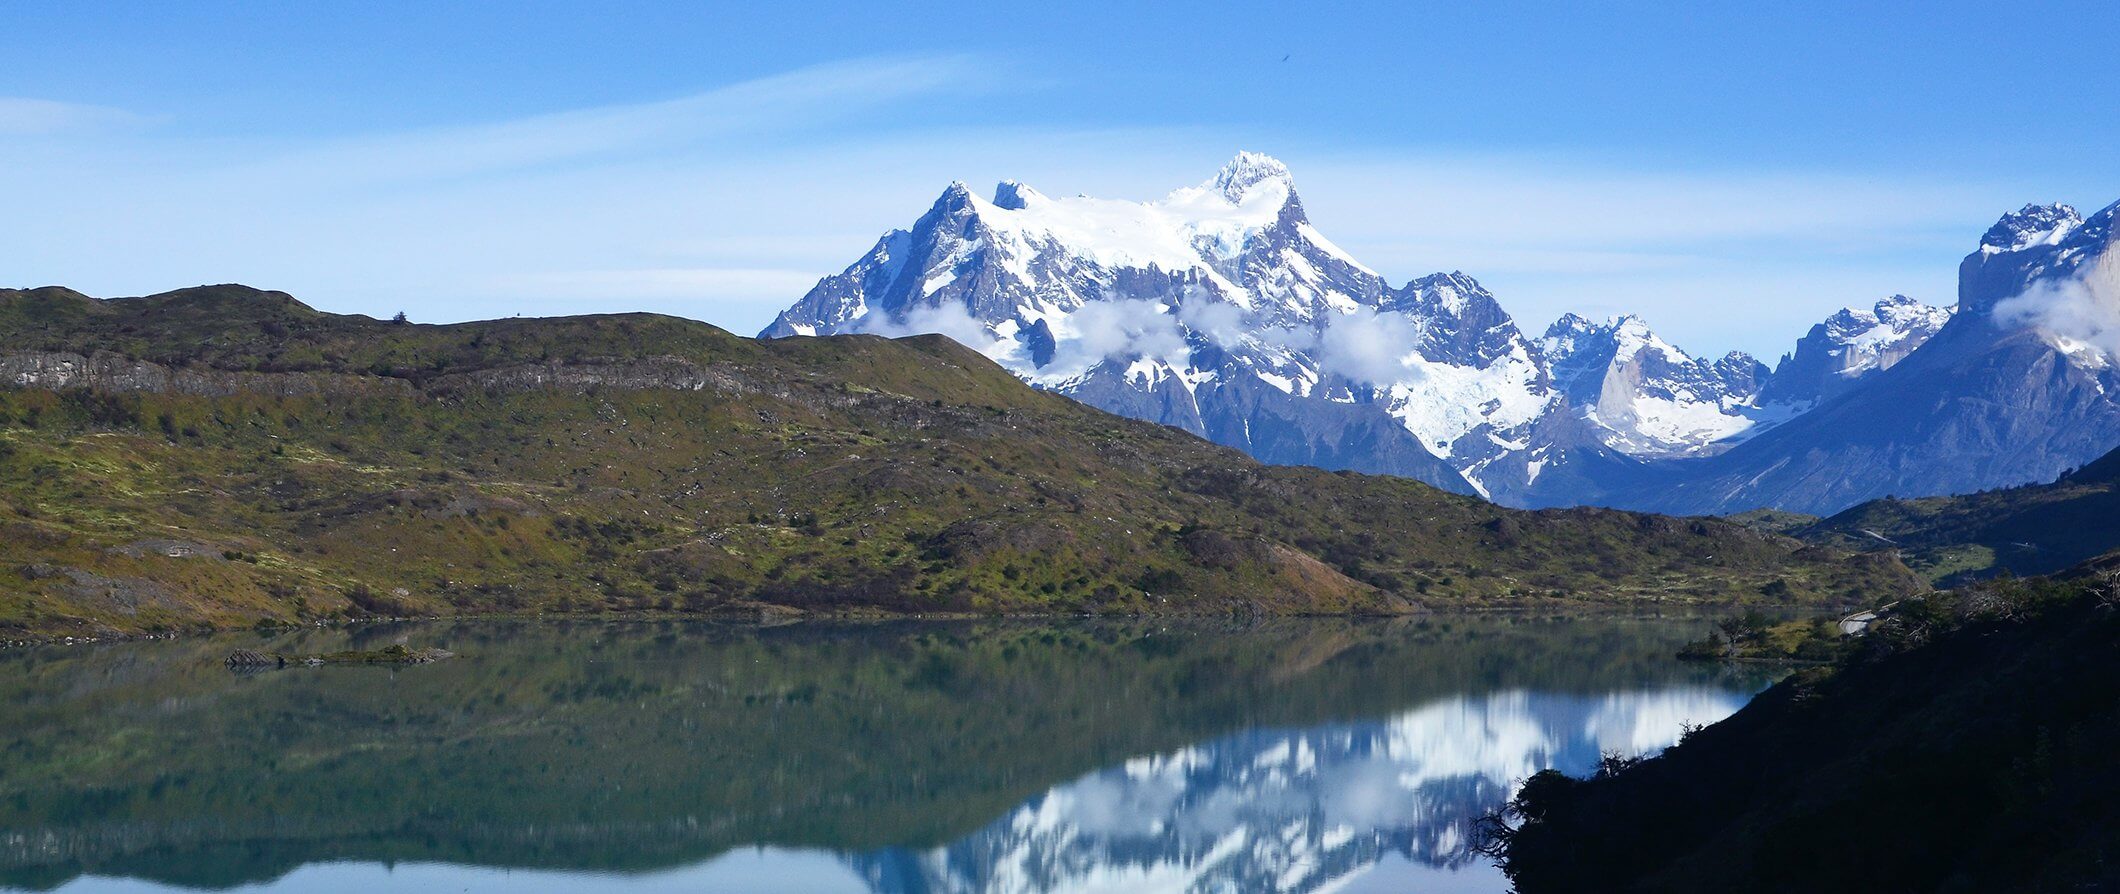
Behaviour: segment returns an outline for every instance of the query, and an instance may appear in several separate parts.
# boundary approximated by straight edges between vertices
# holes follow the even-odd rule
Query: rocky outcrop
[[[595,389],[696,391],[707,390],[728,394],[749,394],[759,390],[745,375],[728,368],[702,365],[676,357],[663,356],[628,359],[607,358],[565,363],[517,364],[435,377],[423,385],[427,391],[448,393],[479,391],[494,393],[517,393],[548,390],[582,394]]]
[[[9,387],[60,390],[77,388],[100,391],[170,393],[219,398],[240,393],[257,393],[281,396],[328,394],[362,395],[410,394],[410,382],[384,377],[318,372],[256,372],[170,367],[100,350],[87,356],[69,352],[22,351],[0,353],[0,383]]]
[[[674,357],[591,359],[583,362],[516,364],[417,379],[387,374],[363,375],[315,371],[283,372],[234,371],[189,367],[172,367],[102,351],[85,356],[74,352],[0,352],[0,386],[27,389],[62,390],[76,389],[117,393],[153,393],[216,397],[247,393],[286,397],[332,395],[371,397],[482,392],[502,394],[549,390],[580,394],[599,389],[634,390],[712,391],[734,395],[757,393],[761,388],[735,367],[702,365]]]

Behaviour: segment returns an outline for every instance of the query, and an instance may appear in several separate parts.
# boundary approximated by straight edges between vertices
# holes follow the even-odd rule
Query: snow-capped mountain
[[[1978,253],[1983,256],[2018,252],[2032,247],[2056,245],[2083,225],[2084,221],[2077,209],[2067,204],[2038,205],[2028,203],[2019,210],[2005,215],[1983,235]]]
[[[1601,444],[1619,453],[1635,456],[1687,455],[1713,449],[1774,419],[1776,414],[1754,404],[1766,369],[1750,356],[1736,351],[1715,362],[1694,358],[1654,333],[1641,318],[1629,315],[1600,325],[1569,313],[1551,326],[1539,343],[1562,403],[1587,423]]]
[[[761,334],[770,337],[863,332],[890,335],[937,331],[967,344],[1031,382],[1110,411],[1179,427],[1268,461],[1404,475],[1514,505],[1606,504],[1632,507],[1778,505],[1772,488],[1750,488],[1716,501],[1666,492],[1665,485],[1724,465],[1723,454],[1755,455],[1760,438],[1880,380],[1949,329],[1955,312],[1894,295],[1867,309],[1845,309],[1813,327],[1773,369],[1740,352],[1711,361],[1679,349],[1632,315],[1600,323],[1569,314],[1535,339],[1526,336],[1489,291],[1463,272],[1432,274],[1396,287],[1329,241],[1310,223],[1287,167],[1267,156],[1243,152],[1208,181],[1149,202],[1049,197],[1013,180],[999,185],[990,200],[954,183],[910,229],[889,232],[844,272],[824,279]],[[2026,206],[1988,231],[1967,275],[2006,277],[1975,259],[2062,258],[2095,227],[2066,206]],[[2087,364],[2101,335],[2052,342]],[[1790,507],[1839,508],[1796,495]],[[2000,470],[1952,480],[1996,479]]]
[[[1437,702],[1385,720],[1294,730],[1259,730],[1166,754],[1141,757],[1053,788],[956,843],[926,851],[892,850],[855,857],[851,861],[879,894],[954,894],[964,892],[1036,893],[1127,891],[1332,891],[1392,855],[1431,867],[1462,867],[1480,859],[1471,849],[1473,822],[1501,805],[1523,779],[1546,767],[1583,775],[1606,753],[1634,755],[1658,751],[1676,741],[1686,723],[1705,724],[1727,717],[1745,701],[1740,693],[1687,687],[1586,698],[1517,691]]]
[[[2108,453],[2120,439],[2120,252],[2114,250],[2117,203],[2086,219],[2066,205],[2027,206],[2002,218],[1960,266],[1960,302],[1955,314],[1901,304],[1879,305],[1874,317],[1907,335],[1880,334],[1856,314],[1841,329],[1839,353],[1814,350],[1827,371],[1854,368],[1856,382],[1821,397],[1818,407],[1708,460],[1680,468],[1604,469],[1580,489],[1598,502],[1625,507],[1687,513],[1734,511],[1763,505],[1821,514],[1883,496],[1959,493],[2047,480]],[[1933,325],[1934,333],[1914,346],[1905,345]]]
[[[1847,391],[1868,375],[1894,366],[1931,338],[1949,319],[1955,309],[1934,307],[1896,294],[1876,303],[1872,310],[1844,309],[1812,328],[1783,359],[1768,383],[1763,388],[1762,402],[1811,406]]]
[[[842,274],[826,278],[764,331],[765,337],[856,332],[942,332],[968,344],[1032,382],[1109,410],[1180,427],[1271,461],[1410,475],[1457,491],[1475,487],[1503,500],[1537,475],[1533,460],[1543,419],[1574,410],[1555,388],[1550,360],[1476,280],[1462,273],[1435,273],[1396,288],[1325,238],[1309,221],[1286,166],[1266,156],[1244,152],[1207,182],[1147,203],[1045,196],[1020,183],[1003,182],[989,201],[954,183],[909,230],[892,231]],[[1647,335],[1668,363],[1609,356],[1610,372],[1644,394],[1639,409],[1617,394],[1593,418],[1604,442],[1623,454],[1687,453],[1759,422],[1746,401],[1694,380],[1700,366],[1717,383],[1721,374]],[[1758,372],[1733,359],[1732,381],[1747,381]],[[1631,340],[1647,330],[1634,320],[1620,330]]]
[[[1454,490],[1468,489],[1458,470],[1437,458],[1490,433],[1522,426],[1539,414],[1540,371],[1528,345],[1487,293],[1466,277],[1434,276],[1395,289],[1321,235],[1309,222],[1285,165],[1245,152],[1207,182],[1147,203],[1044,196],[1019,183],[1002,183],[991,202],[954,183],[910,230],[888,233],[866,256],[837,277],[828,277],[765,331],[766,336],[832,333],[940,331],[966,343],[1039,385],[1120,413],[1174,425],[1272,460],[1411,475]]]

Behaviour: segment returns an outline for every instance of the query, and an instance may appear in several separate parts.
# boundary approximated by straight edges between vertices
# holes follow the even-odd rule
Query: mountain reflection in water
[[[297,651],[407,637],[462,652],[458,661],[408,669],[335,668],[234,676],[217,665],[230,648],[260,646],[258,636],[0,654],[0,885],[39,890],[260,887],[290,893],[390,889],[964,892],[1502,890],[1498,876],[1468,850],[1470,822],[1505,799],[1512,784],[1544,766],[1584,772],[1605,752],[1647,753],[1737,709],[1766,679],[1677,663],[1668,656],[1702,625],[1680,621],[1457,618],[1413,622],[1290,621],[1256,625],[809,624],[762,630],[699,624],[460,624],[302,632],[263,645]]]

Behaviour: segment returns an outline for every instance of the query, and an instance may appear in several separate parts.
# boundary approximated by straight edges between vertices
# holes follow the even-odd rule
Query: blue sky
[[[887,227],[908,225],[949,181],[1025,180],[1047,193],[1146,198],[1204,179],[1239,148],[1285,159],[1320,230],[1394,281],[1457,268],[1481,278],[1528,329],[1570,310],[1598,317],[1631,310],[1697,354],[1740,348],[1771,357],[1830,310],[1900,292],[1948,304],[1958,261],[1997,214],[2029,201],[2070,201],[2088,210],[2120,198],[2120,111],[2111,57],[2120,19],[2108,4],[1791,4],[1711,10],[1678,4],[1031,4],[320,4],[19,3],[0,14],[0,183],[17,209],[0,224],[0,284],[67,284],[107,297],[226,280],[284,289],[328,309],[439,320],[653,308],[752,332],[816,279],[853,261]]]

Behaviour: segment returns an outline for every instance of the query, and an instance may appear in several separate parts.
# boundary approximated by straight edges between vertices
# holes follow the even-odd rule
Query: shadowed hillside
[[[1883,499],[1861,504],[1794,533],[1801,537],[1841,548],[1902,550],[1911,566],[1938,581],[1983,577],[2005,572],[2022,576],[2058,571],[2120,547],[2120,453],[2116,451],[2053,482],[1965,495],[1914,499]]]
[[[2120,884],[2113,846],[2120,836],[2120,780],[2110,745],[2120,733],[2120,609],[2110,575],[2086,581],[2003,581],[1907,601],[1871,631],[1858,654],[1835,670],[1811,669],[1780,683],[1731,718],[1701,730],[1659,757],[1636,764],[1615,760],[1589,781],[1544,772],[1530,779],[1512,809],[1521,826],[1504,834],[1507,869],[1522,894],[1573,892],[2103,891]]]

